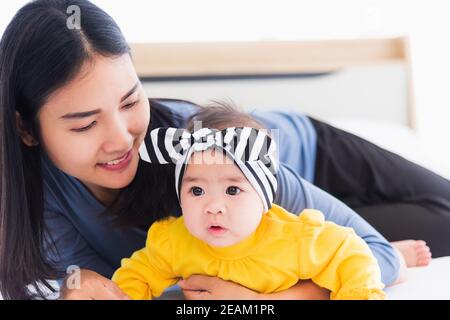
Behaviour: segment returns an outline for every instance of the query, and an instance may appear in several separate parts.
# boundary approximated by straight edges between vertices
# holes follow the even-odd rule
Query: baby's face
[[[262,201],[257,193],[237,166],[230,161],[223,165],[222,152],[209,151],[195,153],[191,158],[183,178],[180,194],[181,205],[186,226],[192,235],[212,246],[219,247],[229,246],[237,243],[245,238],[255,231],[261,220],[264,209]]]

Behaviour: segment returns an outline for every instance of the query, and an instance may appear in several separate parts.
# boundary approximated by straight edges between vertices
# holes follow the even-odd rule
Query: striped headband
[[[267,130],[260,130],[248,127],[232,127],[220,131],[216,129],[202,128],[192,133],[184,129],[170,128],[160,128],[154,129],[147,134],[139,150],[140,156],[142,160],[152,163],[166,164],[171,163],[175,164],[175,183],[178,200],[182,181],[188,162],[194,152],[205,151],[211,148],[216,148],[232,159],[255,189],[263,201],[265,212],[270,209],[277,189],[276,174],[278,167],[275,142],[266,134]]]

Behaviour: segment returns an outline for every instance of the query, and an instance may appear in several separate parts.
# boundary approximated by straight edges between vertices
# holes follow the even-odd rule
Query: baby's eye
[[[233,186],[231,186],[227,188],[226,193],[230,195],[236,195],[240,193],[241,189],[239,187]]]
[[[191,193],[195,196],[200,196],[204,194],[204,192],[202,188],[198,187],[192,187],[190,190]]]

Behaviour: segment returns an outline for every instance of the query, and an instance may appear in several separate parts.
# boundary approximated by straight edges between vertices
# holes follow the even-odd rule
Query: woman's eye
[[[233,186],[231,186],[227,188],[226,193],[230,195],[236,195],[240,193],[241,189],[239,187]]]
[[[140,101],[138,100],[136,101],[135,101],[131,103],[124,105],[123,108],[128,109],[132,108],[134,106]]]
[[[77,132],[82,132],[87,130],[94,126],[97,122],[98,121],[93,121],[92,123],[85,127],[74,129],[71,130]]]
[[[191,193],[195,196],[200,196],[204,194],[204,192],[202,188],[198,187],[192,187],[190,191],[191,191]]]

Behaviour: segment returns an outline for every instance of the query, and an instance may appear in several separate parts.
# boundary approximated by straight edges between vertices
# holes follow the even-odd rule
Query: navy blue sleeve
[[[381,270],[382,280],[385,285],[389,285],[397,279],[399,271],[399,261],[396,252],[386,239],[361,217],[345,204],[324,191],[320,189],[303,179],[292,169],[284,164],[280,164],[280,169],[277,176],[278,184],[278,189],[274,202],[289,211],[297,214],[306,208],[312,208],[322,211],[327,221],[331,221],[339,225],[353,228],[358,235],[368,244],[378,261]]]

